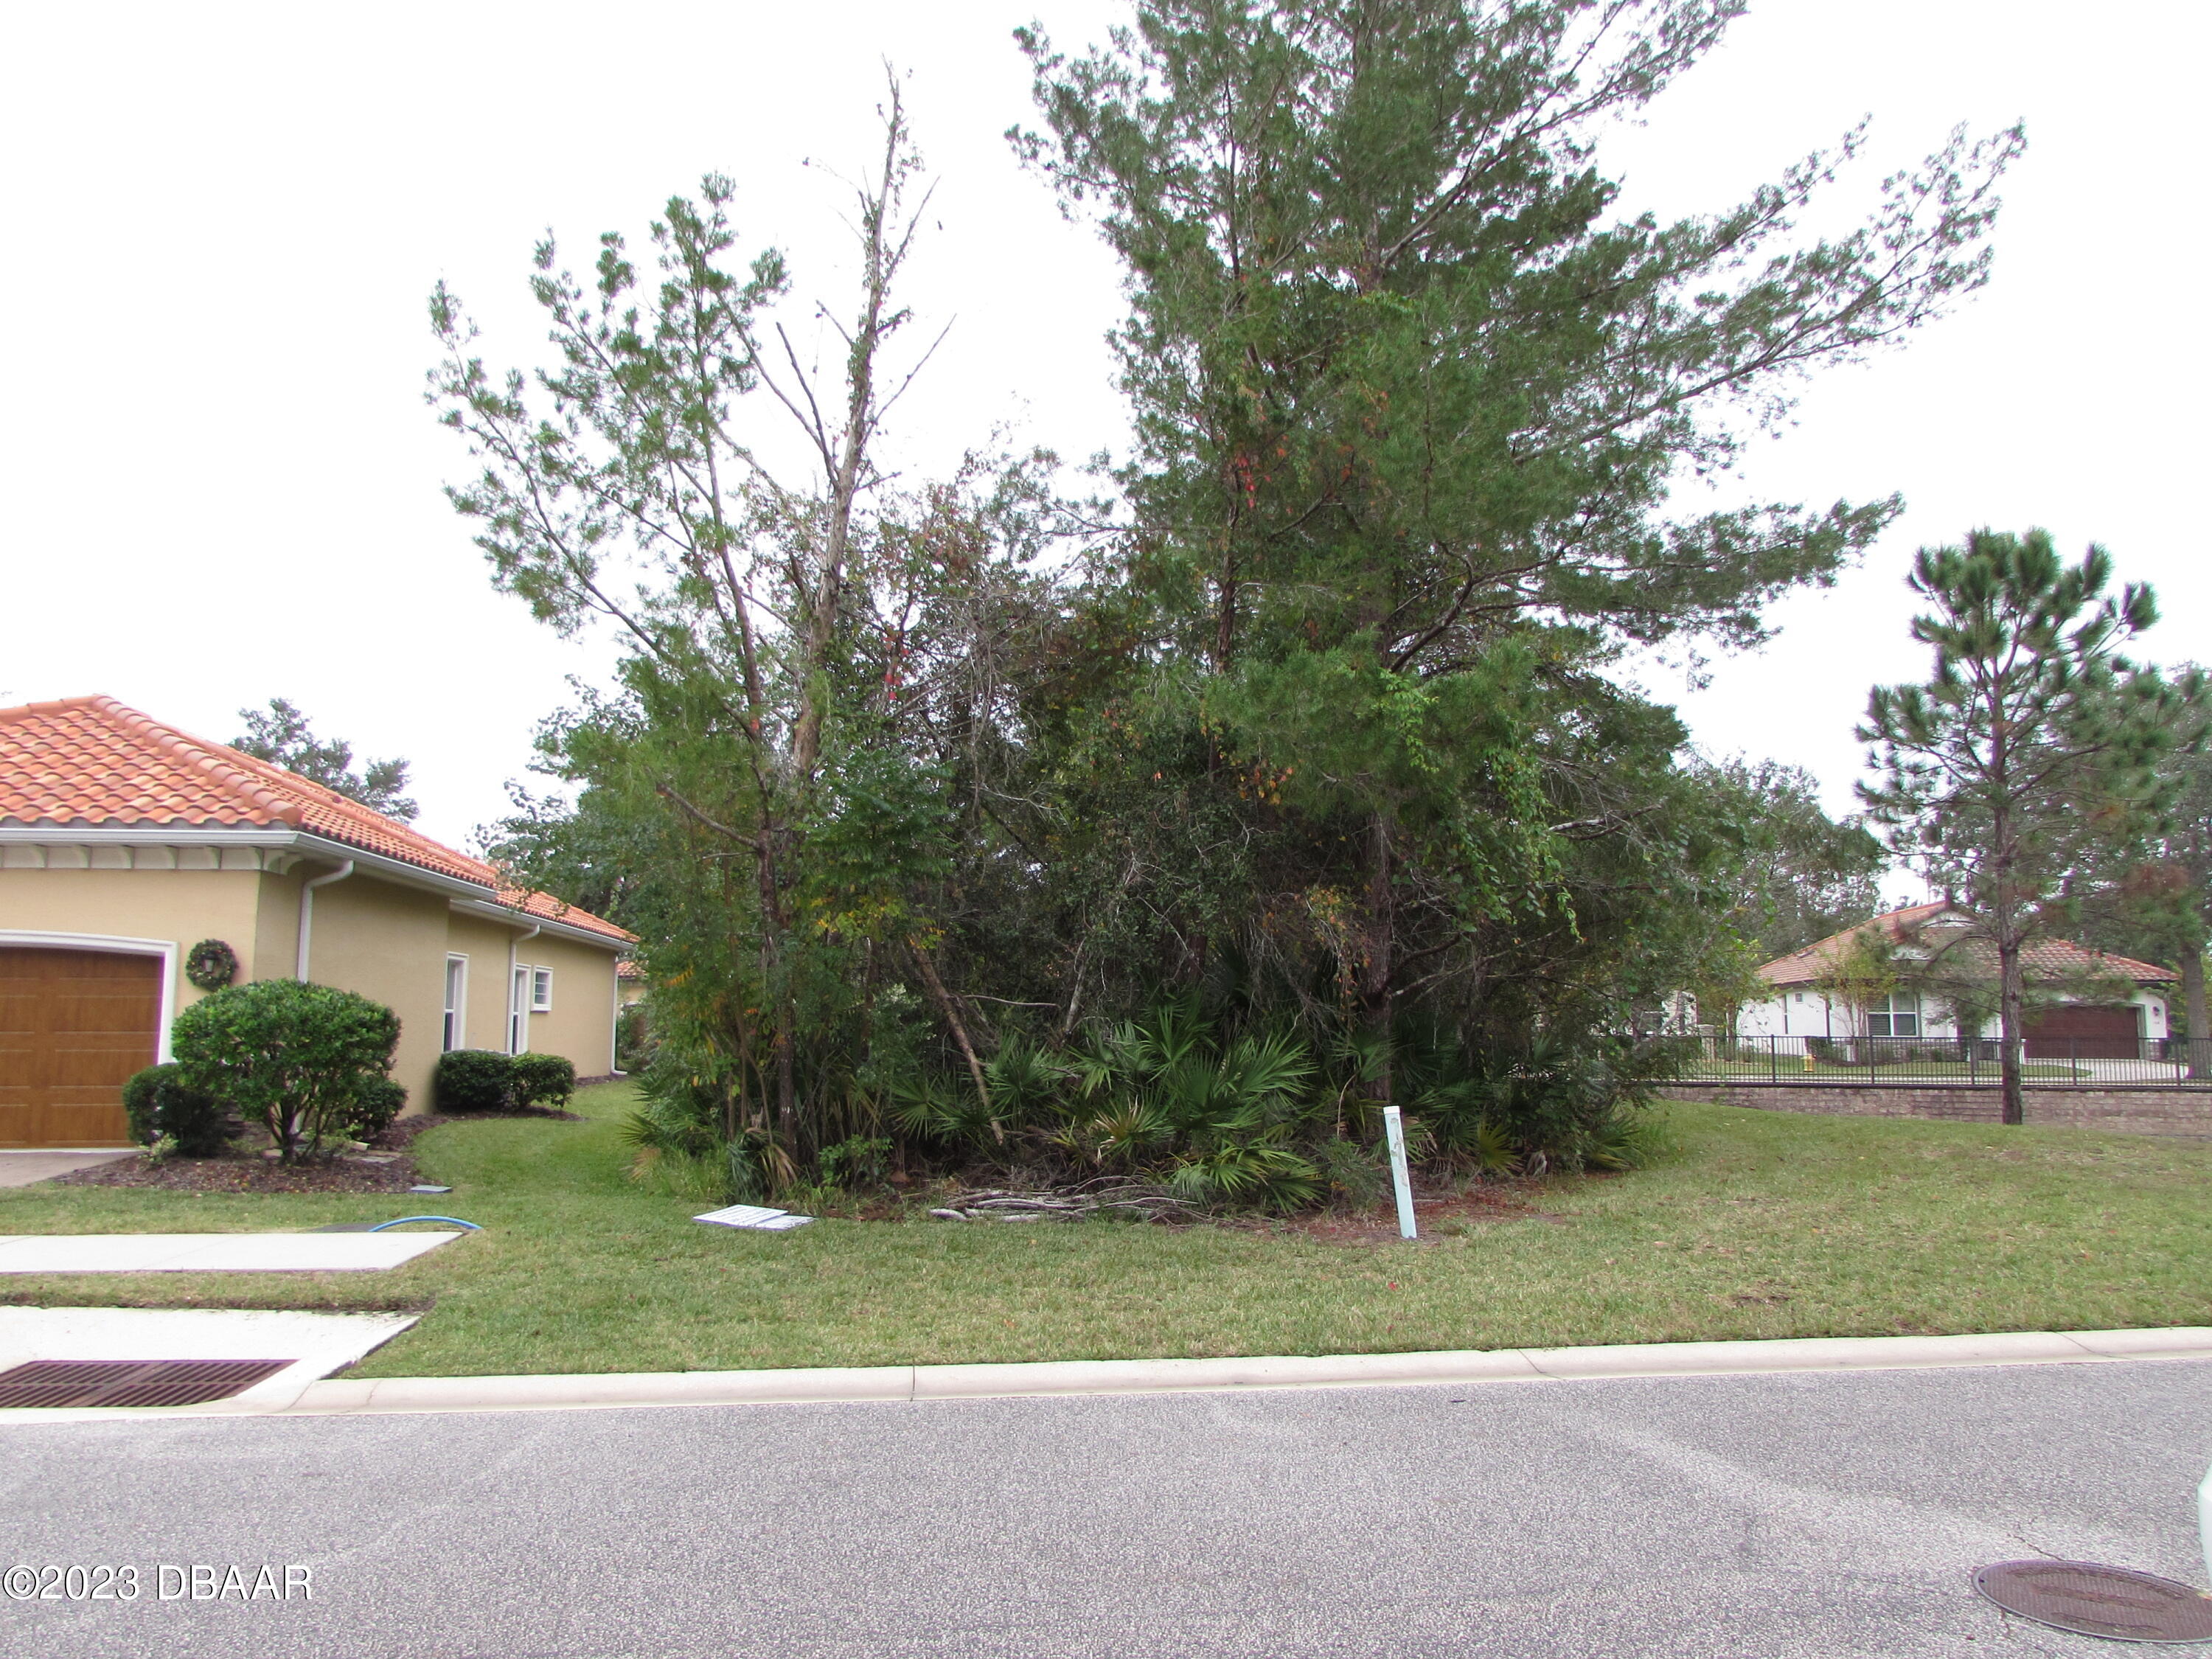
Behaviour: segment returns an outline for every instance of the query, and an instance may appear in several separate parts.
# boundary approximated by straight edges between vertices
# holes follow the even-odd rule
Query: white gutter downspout
[[[316,889],[344,880],[355,872],[355,860],[348,859],[333,872],[304,882],[301,893],[299,927],[295,964],[295,978],[302,981],[308,981],[313,895]]]
[[[514,981],[519,945],[538,936],[542,931],[542,924],[532,926],[526,933],[511,938],[508,956],[506,995],[508,1004],[508,1030],[507,1035],[510,1054],[526,1052],[529,1007],[527,998],[517,1007]],[[512,1047],[516,1039],[516,1024],[519,1020],[524,1048]]]

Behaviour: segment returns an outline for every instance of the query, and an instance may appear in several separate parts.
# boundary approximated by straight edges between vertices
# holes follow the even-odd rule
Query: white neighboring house
[[[1735,1030],[1739,1037],[1995,1039],[2000,1033],[1994,1014],[1977,1030],[1961,1030],[1953,1010],[1939,997],[1905,988],[1863,1008],[1820,988],[1859,933],[1876,928],[1887,933],[1893,962],[1908,976],[1911,963],[1928,961],[1965,927],[1946,903],[1937,902],[1895,910],[1765,964],[1757,972],[1772,994],[1740,1007]],[[2154,1055],[2168,1033],[2166,988],[2177,978],[2172,971],[2150,963],[2100,953],[2065,940],[2043,939],[2027,948],[2026,970],[2030,982],[2099,977],[2133,984],[2127,1001],[2082,1001],[2062,992],[2059,1003],[2036,1011],[2026,1028],[2024,1050],[2027,1057],[2144,1058]],[[1994,954],[1985,945],[1972,941],[1954,945],[1949,971],[1957,972],[1956,954],[1966,952],[1996,978]]]

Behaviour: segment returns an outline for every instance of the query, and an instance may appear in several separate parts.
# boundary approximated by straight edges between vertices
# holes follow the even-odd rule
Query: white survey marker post
[[[1401,1109],[1395,1105],[1385,1107],[1383,1113],[1401,1234],[1403,1238],[1413,1239],[1418,1237],[1407,1158],[1405,1138]]]

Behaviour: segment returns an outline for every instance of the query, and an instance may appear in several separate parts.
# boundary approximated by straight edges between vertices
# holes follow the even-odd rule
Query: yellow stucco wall
[[[182,977],[184,954],[204,939],[221,939],[230,945],[241,959],[241,976],[251,976],[260,884],[265,878],[256,871],[185,871],[146,869],[0,868],[0,931],[95,935],[166,942],[174,947],[173,1006],[179,1012],[203,994]]]
[[[434,1067],[441,1051],[443,959],[449,902],[442,895],[358,874],[314,891],[307,978],[356,993],[392,1008],[402,1024],[392,1076],[408,1091],[410,1108],[427,1109]],[[331,866],[319,866],[313,873],[325,874]]]
[[[465,1017],[466,1046],[504,1049],[510,942],[526,929],[453,911],[446,895],[359,872],[315,892],[308,977],[374,999],[394,1009],[403,1027],[392,1075],[408,1090],[410,1112],[430,1109],[432,1073],[442,1047],[446,962],[449,951],[470,957]],[[280,876],[252,869],[214,870],[0,867],[0,932],[100,935],[161,941],[176,947],[175,1007],[180,1010],[201,994],[182,978],[182,955],[202,939],[222,938],[240,957],[242,979],[289,977],[295,972],[301,883],[337,866],[313,860]],[[553,1011],[530,1016],[529,1048],[571,1059],[581,1076],[611,1071],[615,952],[542,933],[518,945],[517,963],[554,969]]]
[[[296,974],[300,893],[305,879],[327,873],[336,866],[311,863],[282,875],[265,874],[259,878],[259,896],[252,952],[234,940],[242,959],[242,980],[291,977]]]
[[[517,945],[518,964],[553,969],[551,1011],[531,1015],[528,1047],[532,1051],[557,1053],[573,1060],[580,1075],[603,1075],[613,1070],[614,956],[607,951],[543,933]]]
[[[507,977],[509,945],[525,930],[460,913],[450,913],[446,951],[468,957],[464,1014],[465,1041],[461,1046],[502,1051],[506,1046]],[[588,1074],[580,1062],[580,1074]]]

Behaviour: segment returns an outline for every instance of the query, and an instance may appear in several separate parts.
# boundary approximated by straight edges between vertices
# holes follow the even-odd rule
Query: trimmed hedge
[[[166,1136],[174,1138],[180,1155],[207,1158],[222,1152],[232,1136],[233,1127],[228,1112],[212,1095],[184,1085],[177,1064],[171,1062],[144,1068],[125,1083],[122,1097],[132,1139],[142,1145],[151,1145]]]
[[[387,1077],[401,1026],[393,1011],[358,994],[328,986],[288,980],[266,980],[217,989],[185,1010],[173,1023],[171,1037],[181,1080],[263,1121],[288,1164],[344,1123],[368,1086]]]
[[[404,1087],[387,1078],[378,1078],[363,1085],[345,1119],[345,1130],[353,1139],[369,1140],[390,1126],[404,1109],[408,1095]]]
[[[434,1073],[434,1109],[444,1114],[505,1110],[509,1103],[514,1085],[514,1058],[497,1050],[459,1049],[442,1054]]]
[[[441,1055],[433,1077],[436,1110],[446,1113],[491,1112],[531,1106],[562,1107],[573,1097],[576,1073],[573,1062],[559,1055],[526,1053],[514,1056],[492,1050],[453,1050]]]
[[[563,1108],[573,1097],[576,1077],[574,1064],[566,1058],[551,1054],[525,1054],[513,1057],[511,1070],[511,1100],[515,1106],[539,1106],[555,1109]]]

